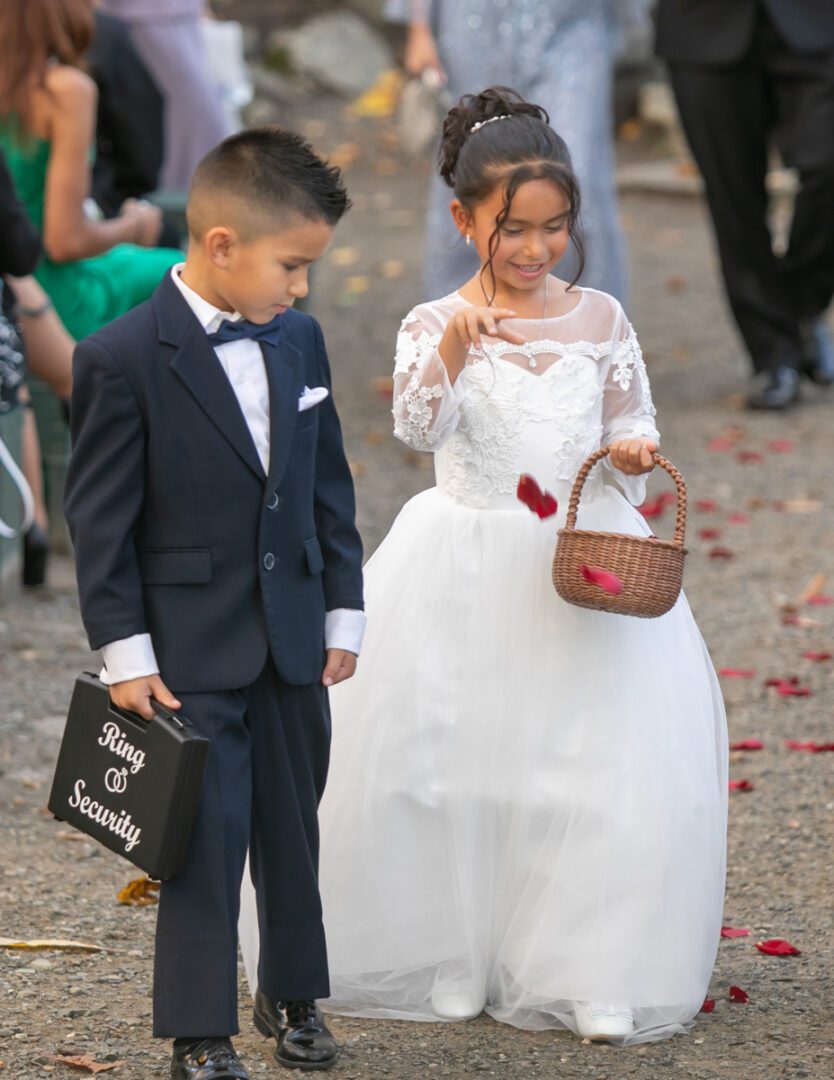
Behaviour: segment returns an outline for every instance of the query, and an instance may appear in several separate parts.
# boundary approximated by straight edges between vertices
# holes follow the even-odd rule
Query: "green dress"
[[[146,248],[130,244],[119,244],[103,254],[74,262],[56,263],[44,255],[34,275],[48,295],[68,332],[77,340],[85,337],[150,297],[168,269],[184,258],[181,250],[166,248]],[[13,123],[0,120],[0,148],[5,156],[19,196],[36,226],[42,230],[43,226],[46,173],[50,154],[50,144],[47,140],[30,137],[20,138]]]

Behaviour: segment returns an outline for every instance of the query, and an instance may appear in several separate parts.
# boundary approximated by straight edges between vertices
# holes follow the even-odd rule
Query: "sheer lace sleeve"
[[[652,401],[648,376],[639,343],[633,328],[621,313],[613,338],[609,365],[605,380],[603,402],[603,446],[624,439],[639,437],[651,439],[658,443],[660,438],[655,421],[656,411]],[[638,505],[644,501],[647,476],[628,477],[610,467],[606,460],[606,465],[631,503]]]
[[[437,348],[442,336],[442,327],[432,318],[421,316],[420,309],[416,309],[405,318],[398,335],[395,363],[393,401],[394,435],[412,448],[423,451],[435,451],[446,441],[456,428],[459,420],[461,403],[464,397],[465,370],[452,385]]]

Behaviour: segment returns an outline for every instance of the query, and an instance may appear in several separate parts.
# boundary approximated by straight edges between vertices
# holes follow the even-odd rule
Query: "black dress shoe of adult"
[[[320,1010],[314,1001],[272,1002],[259,989],[256,994],[253,1017],[256,1028],[265,1036],[276,1039],[275,1059],[283,1066],[305,1070],[327,1070],[335,1064],[339,1055],[338,1046],[327,1026]]]
[[[804,324],[801,328],[803,347],[803,360],[802,373],[815,383],[822,386],[834,385],[834,339],[825,323],[820,319]]]
[[[229,1038],[207,1038],[175,1043],[171,1067],[171,1080],[249,1080],[249,1075],[236,1053]]]
[[[785,410],[799,399],[799,379],[797,371],[793,367],[781,366],[769,372],[761,372],[754,377],[746,402],[748,408],[759,410]]]

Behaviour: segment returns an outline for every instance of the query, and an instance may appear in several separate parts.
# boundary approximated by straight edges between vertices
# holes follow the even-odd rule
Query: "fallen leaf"
[[[364,437],[364,442],[368,445],[380,445],[386,442],[389,437],[389,432],[374,429],[367,432]]]
[[[389,406],[393,396],[394,384],[393,377],[385,375],[372,378],[369,382],[369,387],[373,395]]]
[[[623,589],[623,584],[619,577],[614,573],[598,568],[590,567],[583,564],[580,568],[581,574],[586,582],[599,586],[602,591],[612,595],[619,595]]]
[[[129,906],[147,906],[157,902],[160,883],[152,880],[146,876],[130,881],[117,895],[118,904]]]
[[[741,988],[737,986],[731,985],[729,989],[729,1000],[734,1003],[748,1004],[749,1000],[749,995]]]
[[[401,260],[395,259],[390,259],[383,262],[381,268],[383,276],[387,279],[397,279],[403,276],[406,269],[405,265]]]
[[[750,930],[745,928],[722,927],[721,932],[721,938],[738,938],[750,936]]]
[[[809,650],[803,653],[803,658],[814,662],[823,662],[832,659],[833,654],[830,652]]]
[[[735,743],[731,743],[729,749],[732,751],[757,751],[763,749],[764,745],[763,741],[756,739],[747,739]]]
[[[125,1064],[125,1061],[118,1061],[110,1063],[98,1063],[91,1055],[49,1055],[50,1060],[87,1071],[94,1074],[115,1069]]]
[[[370,287],[370,278],[366,275],[354,275],[346,278],[344,282],[344,289],[347,294],[352,295],[358,295],[367,292]]]
[[[720,546],[718,546],[711,548],[708,554],[710,559],[730,559],[734,558],[734,553],[728,548]]]
[[[775,439],[767,441],[767,448],[774,453],[788,453],[793,451],[795,447],[795,443],[793,440],[785,439]]]
[[[673,294],[680,293],[687,285],[687,278],[677,275],[667,279],[666,284],[667,291]]]
[[[721,676],[731,678],[751,678],[755,676],[756,672],[751,669],[738,669],[730,667],[726,667],[719,670],[718,674]]]
[[[343,170],[347,170],[360,157],[360,147],[355,143],[349,142],[337,145],[328,156],[328,164],[335,166]]]
[[[360,258],[360,254],[359,250],[353,247],[338,247],[331,251],[329,257],[331,263],[338,267],[346,267],[354,265]]]
[[[23,950],[48,950],[52,949],[66,951],[98,952],[106,950],[101,946],[81,941],[58,939],[43,939],[23,940],[1,937],[0,942],[0,948]]]
[[[817,513],[821,508],[822,503],[818,500],[804,499],[785,500],[781,505],[783,511],[789,513],[801,514],[808,513]]]
[[[557,499],[550,493],[541,490],[535,479],[530,474],[522,474],[519,478],[516,495],[518,499],[542,520],[556,514],[558,507]]]
[[[737,791],[748,792],[754,790],[754,785],[749,780],[743,779],[741,780],[730,780],[728,786],[730,791]]]
[[[398,69],[387,69],[381,73],[374,84],[360,95],[349,107],[349,113],[355,117],[378,118],[388,118],[392,116],[396,109],[405,78],[404,73]]]
[[[360,460],[349,460],[348,464],[351,475],[354,479],[357,479],[364,475],[367,470],[366,464]]]
[[[618,129],[618,135],[623,141],[632,142],[638,140],[642,133],[643,128],[639,120],[635,119],[630,119],[623,122]]]
[[[755,947],[763,954],[773,956],[792,956],[801,955],[800,951],[785,940],[781,939],[769,939],[755,943]]]
[[[718,509],[717,504],[714,500],[708,499],[701,499],[696,501],[695,506],[697,511],[707,513],[714,512]]]
[[[697,535],[699,539],[706,541],[718,540],[722,534],[722,530],[718,528],[703,528],[699,530]]]
[[[716,1003],[715,999],[706,998],[703,1003],[700,1011],[706,1013],[711,1013],[714,1011]]]
[[[787,748],[798,751],[804,751],[813,753],[828,752],[834,751],[834,742],[820,743],[810,740],[806,741],[784,740],[784,744]]]

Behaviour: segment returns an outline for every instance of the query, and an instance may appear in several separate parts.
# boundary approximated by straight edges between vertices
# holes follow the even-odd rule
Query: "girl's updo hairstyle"
[[[438,158],[439,172],[464,207],[471,212],[475,205],[489,197],[499,183],[504,188],[504,205],[498,216],[488,244],[489,259],[480,272],[490,271],[500,240],[500,232],[510,213],[513,197],[523,183],[539,179],[549,180],[562,192],[568,204],[568,232],[578,257],[578,269],[570,285],[574,285],[584,270],[584,247],[579,230],[580,193],[565,142],[549,125],[549,115],[542,107],[528,102],[512,89],[496,85],[477,94],[464,95],[449,112],[444,122]],[[491,301],[495,294],[494,278]]]

